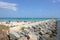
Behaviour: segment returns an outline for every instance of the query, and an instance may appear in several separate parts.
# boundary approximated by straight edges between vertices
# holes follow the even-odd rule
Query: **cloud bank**
[[[16,11],[16,4],[5,2],[0,2],[0,8],[3,8],[11,10]]]

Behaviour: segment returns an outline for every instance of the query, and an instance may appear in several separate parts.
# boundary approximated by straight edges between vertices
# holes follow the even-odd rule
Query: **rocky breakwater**
[[[19,32],[18,33],[14,32],[9,32],[10,38],[10,40],[57,40],[57,20],[55,19],[51,19],[49,20],[41,21],[33,23],[35,24],[33,25],[29,25],[29,26],[25,28],[23,26],[23,30],[22,30]]]

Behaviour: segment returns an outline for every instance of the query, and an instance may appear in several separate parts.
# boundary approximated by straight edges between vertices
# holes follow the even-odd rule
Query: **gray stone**
[[[11,32],[10,34],[9,32],[10,38],[12,40],[14,40],[20,38],[20,35],[15,32]]]

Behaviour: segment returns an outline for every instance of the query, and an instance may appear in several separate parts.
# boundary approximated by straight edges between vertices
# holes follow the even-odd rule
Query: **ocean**
[[[58,25],[57,30],[58,28],[57,32],[58,34],[57,35],[57,39],[60,40],[60,20],[58,20]]]
[[[17,21],[18,19],[19,21],[42,21],[42,20],[53,19],[53,18],[0,18],[0,21]],[[58,20],[60,20],[59,18]],[[54,19],[55,19],[55,18]]]

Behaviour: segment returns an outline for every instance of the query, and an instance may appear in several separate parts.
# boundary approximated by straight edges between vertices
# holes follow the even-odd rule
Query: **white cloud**
[[[0,2],[0,8],[10,9],[11,10],[16,11],[16,4],[5,2]]]

